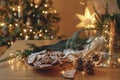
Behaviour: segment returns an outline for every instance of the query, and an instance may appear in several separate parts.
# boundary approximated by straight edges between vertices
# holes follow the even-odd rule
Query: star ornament
[[[85,13],[84,15],[78,14],[75,15],[80,19],[78,20],[82,21],[75,27],[79,28],[81,27],[90,28],[94,28],[95,18],[95,14],[93,14],[91,15],[89,10],[86,6]]]

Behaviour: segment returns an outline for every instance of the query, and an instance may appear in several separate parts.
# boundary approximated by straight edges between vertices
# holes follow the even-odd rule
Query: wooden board
[[[62,77],[61,72],[63,69],[63,67],[59,67],[55,69],[51,70],[47,70],[39,71],[41,70],[36,70],[29,66],[24,63],[14,59],[14,60],[11,61],[11,64],[9,61],[1,63],[0,64],[0,80],[66,80]],[[76,75],[74,80],[120,80],[120,68],[114,69],[100,68],[96,68],[95,70],[95,74],[93,75],[83,74],[83,72],[78,72]],[[52,44],[58,42],[55,40],[43,40],[39,41],[37,40],[31,41],[33,40],[28,41],[24,41],[20,40],[21,41],[16,41],[5,53],[0,59],[4,58],[10,54],[11,53],[15,54],[16,52],[16,50],[26,49],[30,49],[29,48],[26,44],[27,43],[33,43],[37,45],[37,46],[44,45]]]

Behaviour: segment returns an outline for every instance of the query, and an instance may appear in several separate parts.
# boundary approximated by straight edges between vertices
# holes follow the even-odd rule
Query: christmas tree
[[[59,15],[55,9],[54,9],[52,0],[0,0],[0,45],[11,45],[15,40],[20,39],[24,40],[28,40],[39,39],[37,40],[46,39],[57,39],[58,35],[57,35],[59,28],[58,23],[60,20],[60,19]]]

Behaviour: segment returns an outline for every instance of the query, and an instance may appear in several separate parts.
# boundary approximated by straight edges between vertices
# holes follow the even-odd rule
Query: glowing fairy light
[[[48,11],[43,11],[43,14],[48,14]]]
[[[36,34],[36,32],[33,32],[33,34]]]
[[[42,32],[42,30],[39,31]]]
[[[45,30],[45,32],[48,32],[48,30]]]
[[[42,34],[39,34],[39,37],[42,37]]]
[[[35,5],[35,8],[38,8],[38,5]]]
[[[5,26],[5,23],[1,23],[0,26]]]
[[[56,9],[55,11],[54,9],[54,13],[57,13]]]
[[[27,30],[26,29],[23,30],[26,34]]]
[[[120,65],[120,58],[118,58],[118,61]]]
[[[25,37],[25,40],[28,40],[29,38],[29,36],[27,34]]]
[[[15,44],[13,43],[15,42],[11,41],[11,45]]]
[[[12,24],[9,24],[10,27],[12,27]]]
[[[15,11],[15,8],[12,8],[13,11]]]
[[[65,73],[64,69],[62,72],[61,70],[61,74],[64,74]]]
[[[43,5],[46,7],[48,7],[48,4]]]
[[[31,32],[32,32],[32,29],[28,30]]]
[[[20,37],[21,36],[24,34],[20,33]]]
[[[33,5],[31,2],[30,6],[32,7]]]
[[[18,26],[17,22],[15,25],[16,26]]]
[[[8,42],[8,45],[10,45],[10,42]]]

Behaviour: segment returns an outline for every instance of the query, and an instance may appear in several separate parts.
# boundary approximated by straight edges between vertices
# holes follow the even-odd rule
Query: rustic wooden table
[[[15,60],[8,61],[1,63],[0,64],[0,80],[64,80],[64,79],[61,75],[62,68],[58,68],[53,70],[43,70],[45,71],[36,70],[31,67],[27,65],[23,62],[18,61],[14,59]],[[120,68],[114,69],[100,68],[96,68],[95,70],[95,74],[93,75],[89,75],[81,73],[83,72],[78,72],[76,75],[75,79],[73,80],[120,80]],[[18,40],[20,41],[16,41],[5,53],[0,59],[2,59],[9,55],[11,53],[16,53],[16,50],[29,49],[31,49],[25,44],[28,43],[33,43],[38,46],[52,44],[58,42],[55,40],[42,40],[40,41],[36,40],[32,40],[26,41]]]

